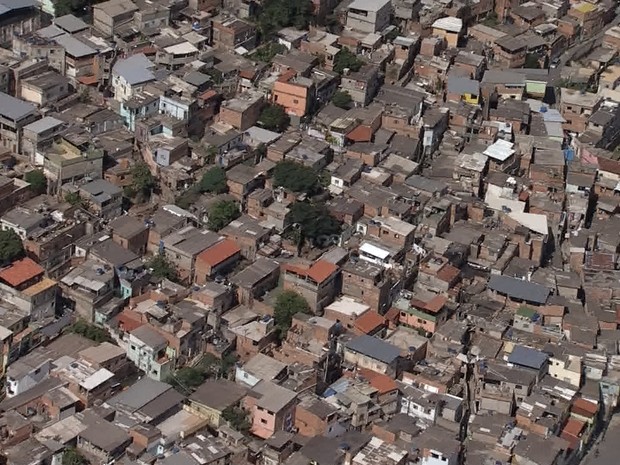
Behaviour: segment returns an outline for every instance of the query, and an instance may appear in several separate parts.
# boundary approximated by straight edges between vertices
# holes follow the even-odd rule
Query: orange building
[[[314,83],[311,79],[305,77],[297,76],[296,72],[292,70],[285,73],[274,83],[273,92],[273,102],[284,107],[287,114],[299,117],[305,116],[309,111],[313,101],[315,88]]]

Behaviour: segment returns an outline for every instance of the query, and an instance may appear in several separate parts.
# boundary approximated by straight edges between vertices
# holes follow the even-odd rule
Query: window
[[[260,422],[263,424],[267,424],[267,420],[265,419],[260,419]]]
[[[136,346],[135,345],[131,345],[131,350],[136,350]]]
[[[298,99],[293,99],[293,103],[296,104],[298,104],[299,103]]]

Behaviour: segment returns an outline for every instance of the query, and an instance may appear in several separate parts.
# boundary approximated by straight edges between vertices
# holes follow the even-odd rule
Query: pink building
[[[428,299],[423,298],[420,294],[409,301],[409,307],[401,310],[399,317],[399,323],[414,328],[421,329],[429,333],[434,333],[437,329],[447,318],[448,314],[446,304],[448,300],[446,296],[442,295],[436,295]]]
[[[272,436],[275,432],[280,430],[289,431],[293,429],[295,424],[295,411],[297,402],[296,393],[285,388],[268,381],[262,380],[252,388],[244,400],[244,408],[250,413],[251,421],[251,432],[255,435],[261,438],[266,439]]]

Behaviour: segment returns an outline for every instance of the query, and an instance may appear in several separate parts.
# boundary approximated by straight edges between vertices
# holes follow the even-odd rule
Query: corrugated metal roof
[[[524,346],[516,345],[508,358],[508,362],[514,364],[538,370],[545,364],[548,358],[548,355],[535,349]]]
[[[516,278],[500,275],[492,275],[488,283],[489,289],[508,295],[510,297],[533,303],[545,304],[549,293],[549,289],[541,285]]]
[[[363,335],[351,340],[346,346],[349,349],[385,363],[391,363],[400,356],[400,349],[394,345],[380,339],[371,336]]]

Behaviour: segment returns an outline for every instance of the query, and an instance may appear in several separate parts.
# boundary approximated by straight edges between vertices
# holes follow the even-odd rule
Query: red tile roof
[[[130,310],[126,309],[119,314],[116,318],[119,328],[126,332],[130,332],[145,324],[135,317],[136,313]]]
[[[307,274],[308,276],[318,283],[322,283],[332,275],[338,271],[338,267],[334,264],[323,260],[318,260],[308,269]]]
[[[359,125],[348,133],[346,136],[349,139],[356,142],[371,142],[373,133],[371,128],[367,126],[363,125]]]
[[[422,309],[434,314],[439,312],[443,308],[446,303],[448,299],[445,295],[436,295],[431,299],[426,302],[415,297],[411,299],[411,305],[418,308]]]
[[[355,320],[354,324],[355,328],[365,334],[369,334],[370,333],[377,328],[385,324],[385,318],[380,315],[376,312],[372,311],[367,311]]]
[[[585,422],[572,418],[567,421],[567,422],[563,429],[563,431],[573,436],[577,437],[582,431],[585,425]]]
[[[99,81],[98,77],[93,75],[88,75],[86,76],[82,76],[78,77],[78,81],[83,84],[86,85],[94,85],[98,83]]]
[[[398,320],[400,315],[400,311],[401,310],[396,307],[391,307],[384,315],[386,320],[391,321],[395,323],[399,321]]]
[[[217,91],[210,89],[206,91],[198,96],[199,99],[203,100],[207,100],[214,97],[218,95]]]
[[[338,267],[332,263],[323,260],[319,260],[309,267],[297,264],[283,264],[283,270],[291,272],[301,276],[309,277],[319,284],[323,282],[333,274],[338,271]]]
[[[384,394],[396,390],[398,387],[394,379],[384,374],[379,373],[373,371],[369,369],[358,369],[359,374],[367,380],[371,386],[375,388],[380,394]]]
[[[0,271],[0,279],[13,287],[17,287],[28,281],[29,281],[38,276],[43,274],[45,270],[30,258],[26,258],[14,262]]]
[[[579,446],[580,440],[580,436],[585,426],[584,422],[572,418],[568,420],[561,433],[560,432],[560,437],[565,440],[569,442],[571,448],[576,450]]]
[[[595,403],[582,398],[579,398],[574,401],[572,406],[571,411],[579,415],[587,417],[591,417],[595,416],[598,410],[598,405]]]
[[[240,253],[241,249],[236,242],[230,239],[225,239],[200,253],[197,257],[197,259],[202,261],[213,267],[229,259],[235,255]]]
[[[602,157],[598,157],[598,166],[600,171],[604,171],[609,172],[615,174],[620,174],[620,162],[610,159]]]
[[[449,283],[453,281],[459,275],[460,271],[459,269],[449,264],[445,264],[436,274],[437,278]]]
[[[256,70],[252,69],[242,69],[244,70],[240,70],[239,76],[246,79],[251,80],[253,80],[256,76]]]
[[[277,81],[282,82],[288,82],[294,77],[298,74],[297,73],[296,71],[291,69],[282,74],[277,80]]]

